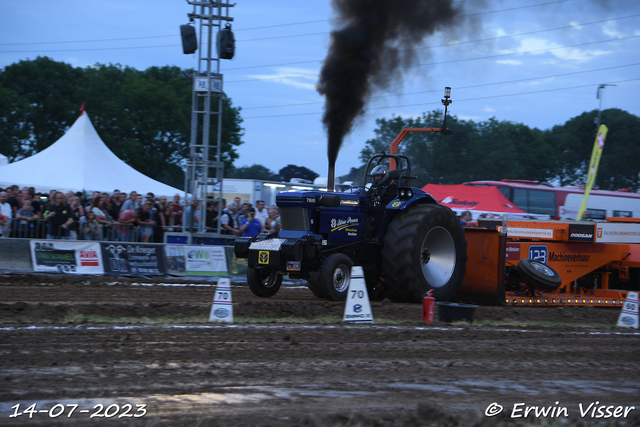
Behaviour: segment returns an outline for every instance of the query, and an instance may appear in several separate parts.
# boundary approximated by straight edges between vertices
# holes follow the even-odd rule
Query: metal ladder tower
[[[199,224],[194,223],[193,215],[195,210],[191,207],[190,229],[185,229],[183,224],[183,231],[189,234],[189,243],[192,243],[194,237],[223,238],[219,229],[205,234],[206,208],[207,203],[222,199],[222,183],[224,172],[224,164],[222,160],[222,149],[223,77],[220,71],[220,59],[216,45],[218,31],[223,28],[223,23],[232,22],[233,18],[229,16],[229,8],[235,5],[219,0],[187,0],[187,3],[193,6],[193,12],[188,14],[190,21],[197,21],[198,45],[197,73],[193,77],[192,111],[190,149],[185,178],[185,193],[191,194],[191,202],[199,201],[200,207]],[[222,215],[221,203],[218,208],[218,217]]]

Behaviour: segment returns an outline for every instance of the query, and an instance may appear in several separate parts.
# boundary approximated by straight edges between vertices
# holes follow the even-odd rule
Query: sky
[[[416,46],[418,62],[392,77],[391,87],[373,92],[363,114],[347,136],[336,162],[337,177],[360,165],[359,155],[367,140],[373,138],[377,118],[414,117],[441,107],[444,86],[452,87],[449,113],[459,118],[479,122],[493,118],[547,130],[589,110],[618,108],[640,117],[640,2],[636,0],[458,0],[453,3],[462,10],[454,28],[425,38]],[[244,135],[235,167],[261,164],[275,172],[290,164],[307,167],[322,176],[327,176],[327,137],[322,122],[324,100],[316,90],[318,75],[330,44],[330,31],[340,27],[329,0],[237,0],[229,10],[236,41],[236,52],[233,60],[222,60],[223,88],[235,107],[241,107]],[[198,68],[197,54],[183,55],[178,27],[186,22],[194,7],[184,0],[157,0],[153,2],[124,0],[101,2],[83,0],[34,1],[0,0],[0,69],[19,61],[44,56],[82,68],[97,64],[119,64],[141,70],[154,66],[177,66],[183,69]],[[607,85],[597,100],[599,85]]]

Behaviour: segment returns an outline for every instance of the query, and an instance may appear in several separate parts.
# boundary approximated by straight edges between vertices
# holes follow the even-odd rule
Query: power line
[[[535,94],[563,90],[569,90],[596,86],[592,83],[583,85],[533,91],[508,94],[487,96],[481,97],[462,99],[456,99],[456,103],[481,100],[498,98],[516,96]],[[299,113],[276,115],[257,116],[247,117],[243,117],[244,120],[249,119],[286,117],[312,115],[319,115],[324,113],[322,112],[311,112],[309,113]],[[418,106],[441,105],[440,102],[423,102],[425,103],[408,104],[391,106],[373,107],[369,107],[368,110],[376,110],[394,108],[398,108]],[[640,78],[634,78],[636,79],[631,79],[608,82],[608,83],[613,84],[622,83],[640,80]]]
[[[14,43],[0,43],[0,46],[25,45],[52,44],[57,44],[80,43],[91,43],[98,42],[117,41],[134,40],[147,39],[160,38],[175,37],[179,37],[178,33],[173,35],[155,36],[133,37],[123,38],[105,39],[85,40],[63,41],[36,42]]]
[[[99,51],[116,50],[137,49],[158,48],[177,47],[181,47],[181,44],[176,44],[174,45],[167,45],[147,46],[125,47],[116,47],[94,48],[72,49],[61,49],[47,50],[45,51],[41,50],[19,51],[0,51],[0,53],[39,53],[46,52],[44,53],[57,52],[68,52],[91,51]]]
[[[65,41],[57,41],[14,43],[0,43],[0,46],[14,46],[23,45],[46,44],[88,43],[114,41],[137,40],[157,38],[178,37],[178,34],[170,35],[147,36],[107,39],[85,40]],[[489,11],[461,15],[458,17],[468,17],[524,9],[562,3],[575,0],[558,0],[549,2]],[[328,22],[328,19],[319,20],[291,23],[277,24],[265,26],[235,29],[236,32],[241,31],[270,28],[299,25],[324,22]],[[280,36],[242,40],[238,42],[263,40],[293,37],[298,37],[324,34],[328,34],[331,32],[322,32],[320,33],[313,33],[296,35]],[[167,45],[167,47],[175,46],[177,45]]]
[[[527,78],[505,81],[466,86],[456,87],[456,90],[465,89],[472,89],[482,87],[517,83],[534,80],[569,76],[579,74],[589,73],[603,71],[640,65],[640,62],[631,64],[621,65],[602,68],[550,75]],[[243,110],[261,109],[268,108],[273,108],[296,107],[300,106],[324,104],[324,101],[318,101],[314,102],[277,105],[254,107],[242,107]],[[382,95],[371,96],[371,99],[376,99],[397,96],[413,95],[431,93],[436,93],[441,92],[441,88],[436,90],[432,90],[413,92],[406,92]]]
[[[409,67],[422,67],[445,64],[488,59],[493,59],[516,55],[528,54],[575,47],[625,40],[632,39],[640,37],[639,35],[590,42],[586,42],[577,44],[545,48],[526,51],[484,56],[471,58],[459,59],[437,62],[416,64]],[[304,75],[282,76],[269,77],[227,81],[226,83],[237,83],[244,82],[263,81],[287,79],[299,78],[316,77],[318,74],[302,74]]]
[[[507,35],[488,38],[457,42],[438,45],[415,48],[416,49],[432,49],[436,48],[456,46],[464,44],[485,42],[488,41],[493,41],[507,38],[516,37],[547,32],[573,28],[577,26],[585,26],[631,18],[640,16],[640,14],[636,14],[627,16],[595,21],[584,23],[579,23],[571,25],[547,29],[538,30],[520,33],[516,33]],[[227,68],[226,71],[256,68],[261,68],[290,65],[297,65],[305,63],[311,63],[322,62],[322,58],[317,60],[303,61],[276,64]]]
[[[638,17],[640,14],[636,14],[626,16],[565,26],[548,29],[538,30],[501,36],[438,45],[421,47],[415,48],[415,50],[430,49],[463,45],[464,44],[485,42],[546,32],[573,28],[577,26],[587,26],[607,22]],[[43,44],[85,43],[89,42],[118,41],[172,37],[177,37],[177,35],[172,35],[168,36],[155,36],[94,40],[69,41],[55,42],[44,42],[1,44],[0,46],[9,46]],[[180,47],[180,44],[172,44],[170,45],[142,46],[122,47],[87,48],[73,49],[59,49],[47,50],[44,52],[69,52],[141,49],[173,47]],[[315,63],[323,61],[319,60],[302,61],[274,64],[231,68],[227,68],[228,71],[257,68],[261,68],[290,65],[298,65],[308,63]],[[249,39],[243,41],[252,41],[285,38],[317,35],[326,33],[310,33],[308,34],[268,37],[268,38]],[[29,50],[27,51],[0,51],[0,53],[40,53],[44,50]],[[571,0],[562,0],[557,2],[544,3],[544,5],[562,2]],[[524,7],[505,9],[506,10],[519,9]],[[307,75],[300,77],[309,77]],[[240,40],[237,42],[244,42]]]

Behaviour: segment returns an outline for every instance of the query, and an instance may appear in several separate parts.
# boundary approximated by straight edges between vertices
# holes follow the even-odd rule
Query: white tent
[[[156,197],[163,195],[170,197],[183,191],[154,180],[130,167],[116,156],[103,142],[93,126],[85,111],[61,138],[43,151],[23,160],[0,166],[0,188],[5,188],[16,183],[19,187],[34,187],[37,192],[48,192],[55,189],[61,191],[98,191],[111,193],[115,189],[129,193],[132,189],[142,194],[153,192]]]

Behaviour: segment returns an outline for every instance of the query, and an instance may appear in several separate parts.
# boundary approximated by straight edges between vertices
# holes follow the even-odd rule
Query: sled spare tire
[[[540,289],[548,291],[555,291],[562,283],[562,279],[558,273],[546,264],[529,258],[524,258],[518,264],[518,270],[525,281],[531,285]]]

